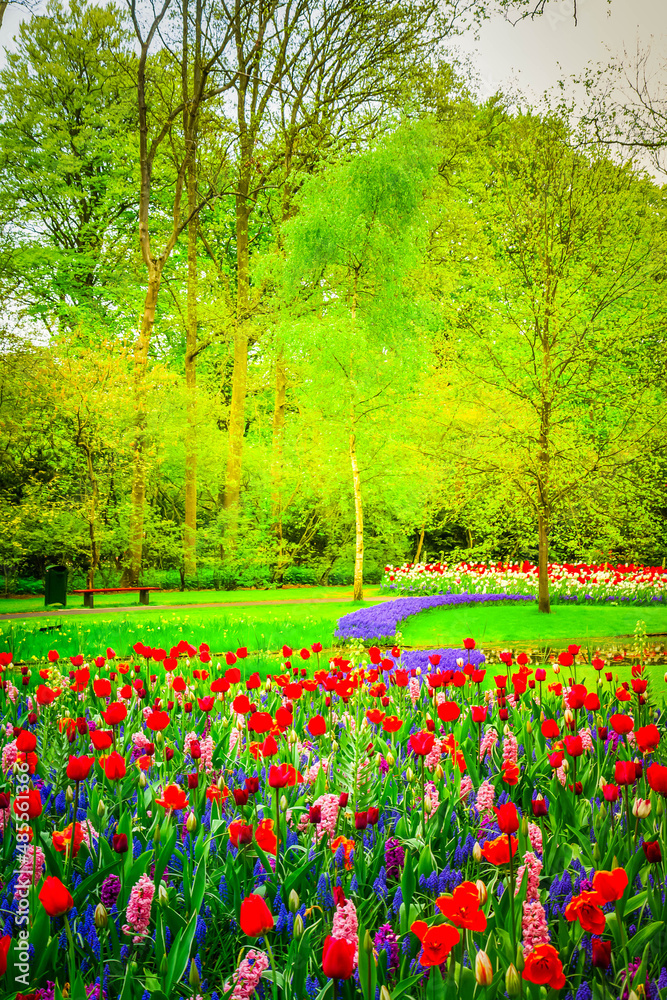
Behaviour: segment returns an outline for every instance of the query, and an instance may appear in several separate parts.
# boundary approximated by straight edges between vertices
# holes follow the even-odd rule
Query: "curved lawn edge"
[[[400,598],[369,608],[364,608],[350,613],[339,619],[334,637],[339,639],[392,640],[399,624],[420,612],[445,605],[460,605],[486,603],[533,602],[536,598],[532,595],[506,594],[450,594]]]

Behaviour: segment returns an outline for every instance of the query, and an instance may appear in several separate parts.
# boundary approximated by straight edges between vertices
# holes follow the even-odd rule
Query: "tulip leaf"
[[[376,965],[369,933],[369,940],[371,944],[370,951],[365,947],[367,931],[366,927],[359,921],[358,938],[358,965],[359,979],[363,994],[365,1000],[375,1000],[377,976]]]
[[[162,878],[169,860],[173,852],[176,841],[177,833],[175,825],[172,825],[171,829],[168,828],[166,842],[162,843],[157,859],[155,867],[155,881],[156,890]]]

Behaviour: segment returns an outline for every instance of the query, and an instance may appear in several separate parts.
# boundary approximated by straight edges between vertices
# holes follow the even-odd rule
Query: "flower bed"
[[[2,834],[0,996],[46,998],[242,1000],[353,1000],[426,1000],[430,997],[500,1000],[505,997],[664,997],[667,986],[667,910],[665,877],[667,773],[664,698],[646,681],[643,663],[632,664],[620,680],[601,658],[588,663],[589,689],[576,682],[583,654],[573,645],[550,666],[502,653],[492,689],[483,690],[487,665],[471,638],[458,649],[404,653],[375,647],[320,663],[321,645],[295,652],[284,646],[279,673],[262,682],[246,649],[228,652],[221,662],[183,641],[168,651],[137,644],[134,657],[121,665],[111,649],[93,659],[79,655],[16,669],[9,654],[0,654],[2,709],[0,827]]]
[[[357,638],[365,640],[391,640],[395,634],[399,624],[420,612],[445,605],[458,605],[486,603],[507,603],[513,601],[522,602],[535,600],[533,596],[520,594],[493,594],[481,593],[477,594],[461,593],[419,597],[402,598],[367,608],[363,608],[344,616],[339,620],[335,637],[341,639]]]
[[[499,593],[538,596],[538,567],[525,561],[520,563],[461,563],[450,565],[446,563],[404,564],[398,567],[386,566],[381,586],[383,592],[428,595],[448,593]],[[644,605],[667,600],[667,570],[663,567],[625,565],[549,564],[548,571],[551,602],[611,603]]]

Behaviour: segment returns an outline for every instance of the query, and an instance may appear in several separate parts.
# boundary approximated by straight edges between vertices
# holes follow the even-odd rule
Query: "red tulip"
[[[448,701],[439,703],[437,711],[438,717],[444,722],[452,722],[457,720],[460,715],[460,708],[456,702]]]
[[[592,945],[591,963],[594,968],[599,968],[606,970],[611,963],[611,958],[612,942],[595,938],[591,941]]]
[[[23,753],[29,753],[35,751],[37,744],[37,740],[34,734],[22,728],[16,740],[16,749]]]
[[[61,916],[67,913],[73,906],[73,898],[67,889],[57,877],[52,876],[48,876],[45,881],[39,894],[39,899],[48,915],[51,917]]]
[[[108,725],[114,726],[119,724],[127,717],[127,707],[123,704],[119,702],[113,702],[108,707],[106,711],[101,713],[102,715]]]
[[[282,788],[288,785],[288,777],[286,771],[281,766],[271,765],[269,771],[269,786],[273,788]]]
[[[475,649],[476,644],[474,638],[465,638],[463,641],[463,645],[466,650],[471,650]]]
[[[240,911],[240,925],[243,932],[250,937],[258,937],[273,929],[274,925],[274,918],[262,896],[251,894],[242,901]]]
[[[354,959],[356,951],[356,945],[344,939],[336,939],[329,935],[324,942],[322,958],[322,972],[328,978],[336,980],[348,980],[354,972]]]
[[[612,902],[621,899],[628,885],[628,877],[624,868],[618,867],[610,871],[599,871],[595,873],[593,880],[593,890],[599,894],[605,902]]]
[[[42,804],[40,792],[34,789],[28,789],[22,792],[13,800],[13,807],[14,811],[17,815],[28,814],[30,820],[40,817],[42,811]]]
[[[646,778],[651,789],[657,793],[667,796],[667,766],[652,763],[646,770]]]
[[[636,769],[633,761],[616,760],[615,765],[615,780],[618,785],[625,785],[634,784],[636,777]],[[651,784],[650,779],[648,784]],[[650,765],[653,767],[657,765]],[[667,768],[665,770],[667,774]]]
[[[233,789],[233,795],[235,802],[236,806],[244,806],[248,803],[249,794],[247,790],[243,789]]]
[[[310,733],[313,737],[317,737],[326,733],[326,722],[323,716],[319,715],[313,716],[306,725]]]
[[[122,833],[113,835],[112,840],[112,847],[114,851],[119,854],[127,853],[128,847],[128,839],[126,834]]]
[[[583,745],[582,738],[578,735],[569,735],[564,738],[565,749],[569,756],[576,758],[583,754]]]
[[[472,721],[477,724],[482,723],[487,719],[488,709],[486,705],[482,706],[472,706],[471,709]]]
[[[511,834],[517,831],[519,827],[519,820],[517,810],[513,802],[508,802],[495,809],[498,825],[502,833],[507,834]]]
[[[118,780],[126,776],[126,762],[124,757],[114,751],[106,757],[100,758],[99,762],[103,769],[107,779],[111,781]]]
[[[248,698],[245,694],[239,694],[234,699],[232,703],[232,707],[235,713],[243,715],[248,713],[250,710],[250,702]]]
[[[635,730],[635,737],[637,746],[641,752],[645,754],[654,751],[658,746],[660,739],[660,734],[658,729],[653,723],[646,726]]]
[[[560,735],[560,730],[558,724],[555,719],[547,718],[541,724],[541,731],[546,740],[556,738]]]
[[[90,738],[94,748],[97,750],[104,750],[109,748],[112,744],[113,740],[113,736],[111,732],[103,730],[95,730],[90,733]]]
[[[93,683],[94,694],[98,697],[104,698],[105,697],[109,697],[111,693],[111,684],[109,680],[105,678],[98,678]]]
[[[416,756],[427,756],[433,748],[435,740],[433,734],[422,731],[411,735],[409,740],[411,749]]]
[[[606,784],[602,786],[603,795],[605,800],[610,802],[614,802],[618,800],[619,796],[619,789],[617,785],[613,784]]]
[[[181,810],[187,807],[188,803],[187,797],[184,791],[175,785],[169,785],[164,790],[162,798],[156,798],[156,804],[160,805],[167,810]]]
[[[541,796],[531,800],[531,806],[534,817],[541,817],[547,815],[547,801]]]
[[[659,864],[662,860],[661,850],[659,841],[657,839],[649,842],[642,841],[642,846],[645,855],[648,862]]]
[[[146,720],[146,727],[152,731],[162,731],[166,729],[171,721],[168,713],[164,711],[154,711]]]
[[[66,770],[67,776],[70,780],[77,781],[83,781],[87,779],[94,764],[94,758],[85,756],[78,757],[70,755],[68,765]]]

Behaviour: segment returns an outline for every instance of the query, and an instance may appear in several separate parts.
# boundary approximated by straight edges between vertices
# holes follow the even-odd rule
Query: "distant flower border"
[[[518,602],[535,601],[534,595],[504,594],[476,594],[463,593],[400,598],[369,608],[360,609],[344,616],[338,622],[334,638],[343,639],[357,638],[364,640],[392,640],[399,625],[407,619],[423,611],[442,606],[453,605],[467,605],[483,603]]]

